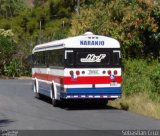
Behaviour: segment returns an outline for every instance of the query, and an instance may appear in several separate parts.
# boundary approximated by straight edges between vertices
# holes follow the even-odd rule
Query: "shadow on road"
[[[109,106],[108,104],[107,106],[107,103],[99,101],[87,100],[75,100],[71,101],[63,102],[61,108],[65,109],[66,110],[107,110],[105,109],[110,110],[117,110],[117,108]]]
[[[120,110],[116,108],[111,106],[107,105],[107,103],[103,101],[96,100],[92,101],[94,100],[64,100],[57,106],[60,108],[67,110],[107,110],[105,109],[110,110]],[[40,100],[41,100],[48,103],[49,104],[51,104],[51,99],[45,96],[41,96]]]
[[[3,127],[13,122],[14,122],[14,121],[6,119],[2,119],[1,121],[0,119],[0,127]]]

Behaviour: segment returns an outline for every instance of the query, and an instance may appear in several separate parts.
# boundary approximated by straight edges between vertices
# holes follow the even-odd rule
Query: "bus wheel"
[[[40,99],[40,95],[37,90],[37,86],[35,81],[34,88],[35,98]]]
[[[58,107],[59,101],[55,99],[55,94],[53,84],[52,86],[52,103],[53,107]]]

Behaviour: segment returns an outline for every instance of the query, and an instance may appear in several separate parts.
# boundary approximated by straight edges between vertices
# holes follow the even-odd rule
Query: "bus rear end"
[[[73,49],[66,49],[65,52],[65,59],[64,80],[64,90],[61,94],[62,98],[67,99],[103,99],[107,100],[111,99],[112,100],[121,97],[121,85],[122,79],[121,74],[121,55],[120,48],[75,48]]]

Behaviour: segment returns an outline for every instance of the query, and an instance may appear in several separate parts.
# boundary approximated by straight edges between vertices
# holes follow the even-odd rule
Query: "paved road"
[[[88,103],[88,107],[83,103],[72,103],[72,106],[65,105],[65,106],[59,108],[55,108],[51,105],[47,99],[41,100],[36,99],[31,89],[31,84],[32,84],[30,80],[0,80],[0,129],[21,130],[61,130],[59,129],[68,130],[111,130],[144,129],[160,129],[160,120],[157,120],[140,115],[133,113],[121,110],[116,109],[112,107],[107,107],[107,108],[95,106]]]

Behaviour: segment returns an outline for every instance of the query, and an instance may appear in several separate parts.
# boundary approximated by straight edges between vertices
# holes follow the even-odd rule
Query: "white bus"
[[[118,41],[112,38],[104,36],[99,35],[95,35],[90,32],[86,32],[85,34],[60,40],[50,42],[38,45],[35,46],[32,52],[33,58],[33,65],[32,72],[33,86],[34,92],[36,97],[40,97],[41,94],[50,97],[52,101],[53,106],[57,106],[60,101],[64,99],[91,99],[102,100],[106,101],[115,99],[121,97],[121,56],[120,45]]]

